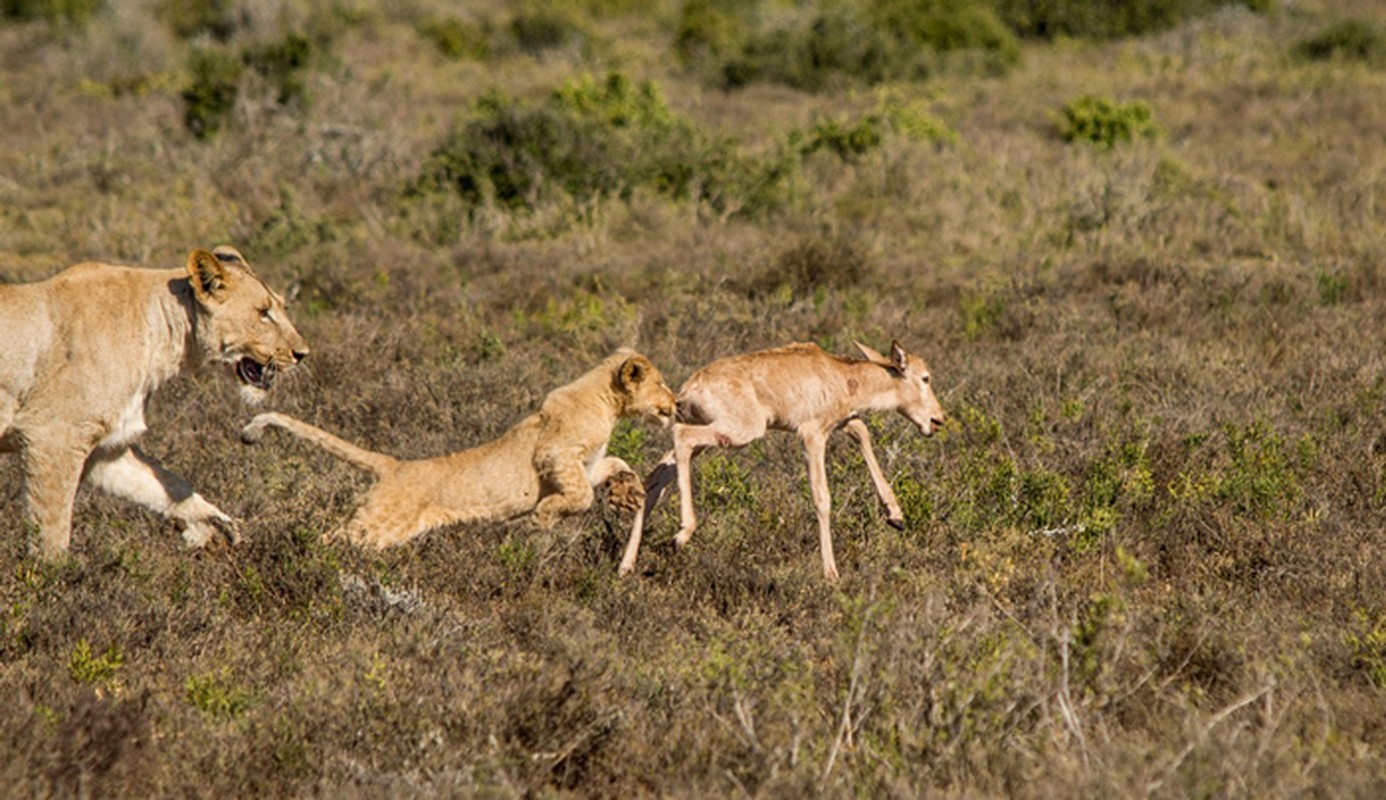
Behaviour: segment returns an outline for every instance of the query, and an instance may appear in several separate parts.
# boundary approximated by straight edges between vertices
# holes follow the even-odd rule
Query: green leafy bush
[[[202,139],[208,138],[219,130],[234,107],[244,66],[241,61],[225,51],[216,49],[194,51],[190,65],[191,83],[182,93],[184,104],[183,124],[196,137]]]
[[[156,15],[180,38],[189,39],[205,34],[221,42],[227,41],[245,23],[237,13],[234,0],[163,0],[155,8]]]
[[[81,639],[69,657],[68,666],[69,674],[76,682],[93,685],[99,685],[109,683],[124,665],[123,656],[113,644],[104,654],[95,655],[87,639]]]
[[[875,27],[901,35],[909,44],[943,53],[962,51],[974,51],[982,54],[984,64],[990,72],[1003,72],[1020,62],[1020,48],[1014,33],[1001,22],[989,3],[978,0],[870,0],[870,16]]]
[[[1139,35],[1165,30],[1184,20],[1208,13],[1222,6],[1232,4],[1231,0],[994,0],[997,14],[1011,29],[1024,36],[1050,39],[1061,36],[1103,39]],[[1268,5],[1262,1],[1242,5]]]
[[[256,704],[256,697],[252,692],[236,685],[232,680],[229,667],[225,667],[218,672],[189,676],[184,685],[185,695],[188,701],[206,715],[219,719],[227,720],[239,717]]]
[[[307,67],[314,52],[314,46],[309,39],[297,33],[290,31],[277,41],[256,44],[246,48],[242,56],[243,63],[276,88],[276,100],[282,106],[304,106],[308,100],[307,91],[302,76],[302,71]]]
[[[741,9],[746,5],[735,0],[687,0],[682,7],[674,38],[674,50],[686,64],[719,63],[739,52],[745,46],[749,33],[749,25]]]
[[[628,198],[637,187],[645,187],[670,197],[703,199],[718,210],[747,210],[776,202],[777,188],[797,166],[779,154],[753,159],[741,155],[732,141],[714,139],[669,111],[657,86],[649,81],[636,85],[617,72],[600,81],[588,77],[563,84],[539,104],[529,104],[496,94],[485,96],[432,153],[407,193],[415,197],[444,192],[457,196],[469,207],[492,204],[509,209],[532,209],[561,195],[581,201],[608,196]]]
[[[1124,104],[1105,98],[1085,95],[1070,102],[1063,107],[1059,130],[1065,140],[1087,142],[1101,149],[1109,149],[1119,142],[1130,142],[1138,136],[1150,138],[1158,135],[1159,130],[1153,121],[1153,115],[1148,105],[1139,101]]]
[[[521,10],[511,20],[509,30],[517,46],[524,52],[537,53],[565,46],[580,39],[584,34],[583,29],[572,15],[548,5],[538,4]]]
[[[480,27],[469,23],[455,17],[442,17],[422,22],[418,28],[420,35],[432,43],[443,56],[451,60],[483,60],[490,54],[490,38],[487,32]]]
[[[832,152],[846,161],[878,149],[891,135],[902,135],[909,139],[936,142],[956,141],[957,134],[943,122],[927,112],[909,105],[887,101],[879,108],[855,120],[840,118],[827,118],[817,121],[806,131],[792,133],[790,137],[802,154],[807,155],[823,150]]]
[[[1313,35],[1300,40],[1294,51],[1303,58],[1314,61],[1337,59],[1360,61],[1375,64],[1386,64],[1386,29],[1365,20],[1347,19],[1333,24]]]
[[[721,0],[689,0],[683,4],[674,46],[686,65],[710,73],[723,87],[732,88],[755,82],[775,82],[814,92],[845,81],[873,84],[894,80],[923,78],[939,66],[975,64],[988,73],[1002,73],[1019,62],[1020,52],[1016,36],[996,17],[986,0],[861,0],[855,3],[824,0],[770,13],[755,3],[732,3]]]
[[[190,85],[183,91],[185,127],[198,138],[205,139],[219,131],[232,110],[241,89],[241,80],[247,69],[260,77],[275,90],[275,102],[282,107],[304,108],[310,99],[302,75],[317,53],[319,46],[304,35],[291,31],[278,40],[250,44],[238,56],[228,50],[217,48],[198,49],[192,54],[189,69],[191,76]]]
[[[104,0],[0,0],[0,17],[17,20],[43,20],[54,23],[83,24],[106,6]]]
[[[810,91],[816,91],[849,79],[873,85],[890,79],[922,77],[928,70],[919,51],[906,48],[899,38],[870,25],[856,15],[837,10],[827,10],[802,23],[768,30],[748,37],[742,47],[721,64],[719,81],[729,89],[755,82],[774,82]]]

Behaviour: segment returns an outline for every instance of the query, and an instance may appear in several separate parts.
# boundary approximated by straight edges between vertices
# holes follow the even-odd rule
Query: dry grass
[[[295,319],[314,349],[308,366],[271,404],[402,457],[436,454],[489,439],[616,345],[637,345],[675,382],[718,355],[803,339],[846,353],[854,337],[883,348],[895,336],[929,360],[953,425],[927,442],[896,418],[870,421],[910,523],[904,533],[887,528],[853,447],[830,450],[840,587],[821,583],[802,458],[788,437],[700,460],[696,477],[704,524],[687,552],[673,551],[674,510],[656,513],[635,579],[616,581],[623,520],[598,510],[545,535],[525,523],[445,531],[381,556],[321,545],[316,536],[348,513],[360,479],[331,459],[277,442],[245,449],[235,435],[248,416],[219,375],[179,379],[154,399],[145,447],[246,523],[250,541],[233,552],[184,554],[170,525],[102,496],[79,498],[71,562],[46,566],[23,557],[17,465],[0,470],[0,714],[0,783],[16,796],[486,795],[675,796],[1380,796],[1386,788],[1386,552],[1379,536],[1386,514],[1385,71],[1353,60],[1304,61],[1293,53],[1301,36],[1371,3],[1295,4],[1263,16],[1229,9],[1144,40],[1026,46],[1023,64],[1001,79],[955,75],[893,89],[959,133],[955,143],[892,137],[854,160],[820,152],[804,159],[782,206],[751,216],[639,186],[628,197],[553,199],[524,215],[403,192],[467,105],[492,87],[537,102],[568,78],[613,69],[661,84],[673,113],[757,155],[822,117],[876,108],[871,91],[803,94],[765,85],[726,95],[668,63],[669,6],[650,19],[587,13],[588,41],[536,56],[502,50],[485,63],[443,58],[415,24],[450,7],[422,1],[384,11],[371,4],[292,4],[283,24],[334,27],[327,58],[304,73],[308,107],[283,109],[249,76],[223,133],[200,142],[181,127],[187,49],[136,6],[77,30],[0,24],[0,278],[33,280],[86,257],[171,266],[191,247],[233,241],[274,285],[299,287]],[[1060,108],[1082,94],[1147,103],[1163,135],[1101,151],[1062,140]],[[660,431],[620,427],[613,449],[645,468],[669,445]],[[262,12],[226,46],[279,36],[281,18]],[[511,9],[497,2],[478,11],[502,30]]]

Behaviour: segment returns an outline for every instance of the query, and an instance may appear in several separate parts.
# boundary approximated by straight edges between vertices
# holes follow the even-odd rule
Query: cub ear
[[[620,387],[631,392],[636,386],[644,381],[652,365],[644,356],[635,355],[625,360],[618,371],[618,380]]]
[[[857,341],[853,341],[855,346],[868,361],[884,366],[888,366],[892,363],[878,352],[871,348]]]
[[[187,268],[190,284],[197,299],[204,303],[213,300],[220,301],[228,281],[228,270],[222,261],[211,252],[200,248],[192,251],[188,257]]]
[[[907,369],[908,357],[906,352],[902,345],[897,340],[893,340],[891,350],[891,365],[903,373]]]

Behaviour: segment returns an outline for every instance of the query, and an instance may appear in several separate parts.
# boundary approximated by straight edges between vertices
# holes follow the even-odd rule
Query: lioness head
[[[646,357],[634,353],[622,362],[615,375],[615,388],[624,400],[621,416],[632,417],[644,416],[656,420],[665,428],[673,422],[676,405],[676,398],[659,371]]]
[[[289,320],[282,297],[270,289],[256,276],[236,249],[223,245],[211,251],[196,249],[189,254],[187,265],[188,279],[197,307],[197,338],[204,360],[228,364],[241,386],[242,394],[247,403],[255,404],[261,401],[279,373],[294,366],[307,355],[309,348]]]

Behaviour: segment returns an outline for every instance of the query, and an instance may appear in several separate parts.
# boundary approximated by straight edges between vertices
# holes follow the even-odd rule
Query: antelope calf
[[[854,343],[866,360],[847,359],[828,354],[816,345],[803,343],[720,359],[699,369],[683,384],[678,397],[678,420],[673,429],[674,446],[647,479],[645,505],[636,514],[619,572],[624,575],[634,569],[645,520],[676,475],[680,497],[681,527],[674,540],[680,548],[688,543],[697,525],[692,498],[691,461],[698,452],[709,447],[742,447],[762,437],[770,428],[798,433],[804,445],[811,489],[818,521],[824,577],[830,581],[838,580],[829,522],[831,503],[825,468],[825,448],[828,434],[842,428],[859,444],[878,497],[887,510],[889,524],[902,529],[904,514],[876,459],[866,424],[857,416],[862,411],[897,410],[929,437],[946,416],[931,388],[929,368],[922,359],[907,353],[898,341],[892,343],[890,359],[859,343]]]

